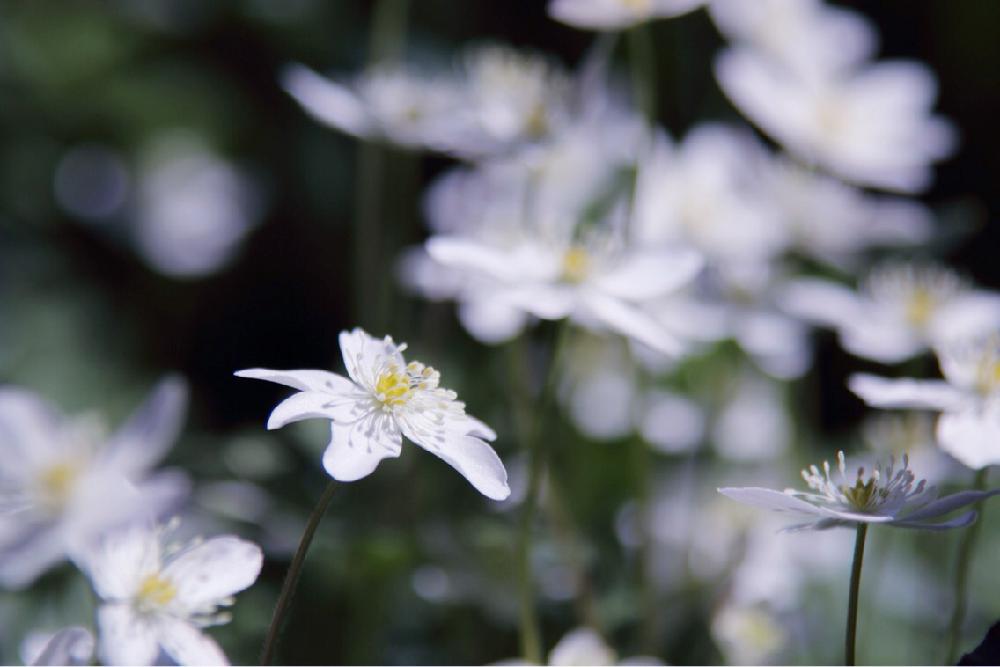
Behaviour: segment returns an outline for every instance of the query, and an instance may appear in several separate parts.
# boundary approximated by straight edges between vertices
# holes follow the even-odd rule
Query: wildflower
[[[236,376],[262,379],[292,387],[300,391],[276,406],[268,421],[268,429],[278,429],[289,422],[322,417],[331,420],[331,441],[323,456],[323,465],[332,478],[343,481],[353,481],[369,475],[383,458],[400,456],[402,436],[441,458],[457,470],[478,490],[491,499],[503,501],[509,494],[506,472],[501,461],[487,442],[495,439],[496,433],[482,422],[466,414],[464,404],[456,399],[455,392],[439,387],[440,373],[417,361],[407,363],[402,356],[407,344],[396,345],[389,336],[379,340],[357,328],[340,334],[340,345],[349,378],[327,371],[250,369],[236,372]]]
[[[21,648],[22,659],[26,665],[91,665],[94,649],[94,639],[90,631],[83,627],[70,626],[53,633],[31,632],[22,643]]]
[[[161,513],[187,493],[187,480],[173,473],[150,474],[172,445],[182,422],[186,401],[186,387],[180,379],[169,378],[160,382],[146,401],[118,431],[107,438],[93,419],[68,419],[40,397],[23,390],[8,388],[0,390],[0,449],[4,454],[0,459],[0,585],[18,588],[30,583],[43,572],[84,547],[104,531],[141,517]]]
[[[1000,338],[993,335],[975,337],[967,341],[957,342],[939,347],[937,353],[944,380],[891,379],[862,374],[853,375],[849,383],[850,389],[870,405],[881,408],[904,408],[929,410],[941,413],[936,426],[937,441],[942,449],[970,468],[979,469],[1000,463]]]
[[[549,5],[549,14],[553,19],[578,28],[597,30],[620,30],[654,19],[678,16],[694,10],[704,4],[705,0],[552,0]]]
[[[656,658],[648,656],[634,656],[618,661],[615,652],[596,631],[585,627],[578,627],[566,633],[551,650],[546,664],[554,666],[593,665],[659,665],[664,664]],[[527,665],[532,663],[518,659],[498,662],[494,665]]]
[[[867,472],[864,467],[859,467],[855,476],[849,476],[844,452],[838,452],[837,467],[832,471],[828,462],[823,463],[822,469],[814,465],[802,471],[802,476],[810,490],[805,492],[789,489],[782,491],[756,487],[728,487],[719,489],[720,493],[741,503],[796,515],[807,519],[806,523],[789,526],[791,530],[824,530],[834,527],[861,524],[881,524],[907,528],[941,530],[963,527],[975,521],[977,512],[971,510],[953,519],[940,522],[929,521],[996,494],[1000,491],[966,491],[939,498],[934,487],[928,486],[926,480],[918,480],[909,468],[907,455],[903,456],[899,468],[892,457],[887,465],[877,464]]]
[[[249,587],[256,580],[264,557],[258,546],[229,534],[202,541],[198,539],[185,544],[171,544],[164,540],[176,524],[155,528],[136,526],[110,534],[83,557],[82,563],[101,602],[97,615],[100,659],[107,664],[152,665],[160,648],[179,665],[204,664],[229,664],[215,640],[202,632],[203,628],[228,622],[231,615],[218,609],[233,604],[233,595]]]
[[[716,62],[716,77],[729,99],[757,125],[800,159],[827,169],[837,176],[856,183],[901,192],[922,191],[930,181],[930,164],[951,154],[955,142],[952,126],[942,118],[929,114],[936,92],[936,83],[930,71],[921,64],[913,62],[888,62],[838,71],[820,77],[803,77],[779,63],[747,47],[734,47],[723,52]]]
[[[812,321],[836,327],[845,348],[856,355],[882,362],[898,362],[916,355],[935,345],[977,334],[1000,326],[1000,300],[997,296],[970,288],[952,271],[932,265],[906,264],[886,264],[872,271],[856,292],[832,282],[815,279],[795,280],[783,290],[780,301],[786,311]]]

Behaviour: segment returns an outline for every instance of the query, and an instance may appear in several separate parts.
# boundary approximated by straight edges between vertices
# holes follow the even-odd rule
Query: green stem
[[[850,583],[850,591],[845,642],[845,665],[851,666],[855,665],[855,654],[857,627],[858,604],[866,535],[868,527],[866,523],[858,523]]]
[[[285,577],[261,653],[260,662],[262,666],[271,664],[284,619],[287,614],[299,580],[306,556],[314,535],[333,497],[337,484],[332,479],[328,484],[309,518],[297,549]]]
[[[950,623],[948,653],[944,664],[955,664],[958,655],[962,629],[967,611],[967,585],[969,568],[982,521],[982,513],[985,506],[981,501],[976,507],[979,511],[980,515],[978,520],[966,529],[960,544],[954,576],[954,607]],[[974,488],[979,491],[986,487],[987,468],[985,467],[977,471],[974,481]]]
[[[643,114],[649,127],[654,126],[656,115],[656,84],[655,51],[648,25],[640,24],[630,30],[627,34],[632,88],[636,102]]]

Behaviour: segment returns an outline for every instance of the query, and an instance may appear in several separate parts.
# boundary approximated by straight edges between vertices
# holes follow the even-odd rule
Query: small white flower
[[[677,16],[690,12],[704,4],[706,0],[550,0],[549,13],[553,19],[578,28],[596,30],[621,30],[651,20]]]
[[[790,632],[785,621],[766,605],[736,604],[728,603],[721,607],[713,617],[711,627],[712,636],[719,645],[728,664],[772,664],[775,658],[790,642]]]
[[[898,408],[921,409],[941,412],[936,431],[939,446],[969,468],[978,469],[1000,463],[1000,338],[994,335],[977,337],[969,341],[948,344],[938,349],[939,362],[945,380],[889,379],[863,374],[854,375],[850,381],[850,389],[870,405],[882,408]]]
[[[149,474],[171,447],[180,428],[186,404],[186,386],[181,380],[173,378],[162,381],[142,406],[117,432],[107,438],[93,420],[67,418],[38,396],[12,387],[0,390],[0,576],[0,586],[23,587],[68,556],[72,556],[105,531],[140,517],[156,515],[181,499],[188,489],[187,479],[172,473]]]
[[[716,61],[716,77],[730,100],[756,124],[796,156],[810,164],[816,164],[849,181],[894,191],[911,192],[923,190],[931,180],[930,164],[946,157],[952,152],[955,142],[952,126],[942,118],[929,114],[937,91],[932,72],[917,62],[886,62],[818,77],[802,77],[782,64],[746,47],[733,47],[723,52]]]
[[[595,630],[585,627],[578,627],[565,634],[550,651],[546,665],[565,667],[580,665],[663,665],[659,659],[648,656],[636,656],[618,660],[616,653]],[[530,665],[526,661],[515,659],[502,661],[492,664],[499,665]]]
[[[318,370],[289,370],[250,369],[236,372],[236,376],[262,379],[292,387],[300,391],[276,406],[268,421],[268,429],[277,429],[290,422],[314,418],[331,420],[331,441],[323,456],[323,465],[332,478],[343,481],[353,481],[369,475],[383,458],[400,456],[403,436],[439,457],[457,470],[478,490],[491,499],[502,500],[510,494],[505,467],[487,442],[495,439],[495,432],[479,420],[466,414],[464,404],[456,399],[455,392],[439,387],[439,372],[419,362],[406,362],[402,356],[407,344],[396,345],[390,336],[379,340],[357,328],[340,334],[340,345],[349,379],[334,373]]]
[[[77,626],[71,626],[53,633],[33,632],[26,637],[21,646],[22,659],[26,665],[91,665],[94,651],[94,638],[88,629]]]
[[[790,489],[782,491],[756,487],[720,487],[719,492],[736,501],[757,507],[790,513],[809,521],[789,527],[793,530],[810,529],[819,530],[862,523],[882,524],[915,529],[940,530],[963,527],[975,521],[977,514],[973,509],[951,520],[936,522],[932,520],[996,494],[1000,491],[964,491],[938,499],[935,487],[927,486],[926,480],[916,480],[904,454],[899,469],[891,458],[888,465],[877,464],[866,474],[864,467],[859,467],[854,477],[849,476],[843,452],[838,452],[838,466],[833,472],[828,462],[823,463],[822,470],[814,464],[801,473],[811,491],[803,492]]]
[[[219,536],[203,541],[199,539],[184,545],[169,544],[165,541],[166,533],[175,526],[152,528],[136,526],[111,534],[84,556],[82,563],[101,602],[97,615],[99,631],[99,655],[106,664],[152,665],[160,648],[180,665],[210,665],[229,664],[217,642],[202,632],[203,628],[229,622],[229,614],[218,609],[233,604],[233,595],[249,587],[256,579],[262,566],[263,556],[259,546],[230,535]]]
[[[950,270],[932,265],[902,264],[886,264],[872,271],[856,292],[833,282],[816,279],[804,279],[790,283],[783,291],[780,300],[784,310],[800,317],[836,328],[846,349],[856,355],[882,362],[898,362],[914,356],[936,345],[976,335],[1000,326],[1000,297],[970,288]]]

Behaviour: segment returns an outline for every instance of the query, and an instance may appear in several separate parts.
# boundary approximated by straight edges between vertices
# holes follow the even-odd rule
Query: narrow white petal
[[[11,536],[16,538],[0,545],[0,588],[20,589],[32,583],[44,572],[67,557],[67,548],[65,536],[59,526],[25,526],[23,530],[13,532]]]
[[[158,571],[160,563],[160,548],[157,535],[152,526],[137,525],[115,531],[107,535],[80,556],[81,566],[88,574],[95,591],[100,598],[106,600],[125,599],[131,597],[138,588],[143,577],[149,573]]]
[[[361,424],[345,426],[331,423],[331,440],[323,455],[323,465],[330,476],[339,481],[356,481],[372,473],[382,459],[399,456],[401,449],[401,438],[399,432],[384,434],[377,438],[365,437],[361,430],[365,427]]]
[[[676,290],[692,280],[702,268],[704,264],[702,256],[694,250],[671,249],[666,250],[638,252],[627,256],[624,261],[606,274],[594,278],[594,286],[612,296],[633,301],[643,301],[655,298]]]
[[[164,615],[158,618],[156,624],[160,643],[167,654],[180,665],[229,665],[228,660],[216,641],[191,624],[179,619]]]
[[[778,291],[776,298],[778,305],[782,310],[792,315],[817,323],[839,327],[856,321],[863,313],[862,306],[854,292],[844,286],[828,281],[813,279],[794,280]]]
[[[821,515],[822,513],[818,507],[796,497],[776,490],[758,487],[725,487],[718,489],[718,492],[738,502],[760,508],[778,511],[788,511],[811,515]]]
[[[962,411],[940,415],[937,427],[937,437],[940,447],[968,467],[978,470],[990,465],[1000,464],[1000,415],[993,409],[971,407]]]
[[[281,85],[311,115],[319,121],[355,136],[363,137],[369,135],[372,130],[368,115],[362,103],[354,93],[347,87],[320,76],[307,67],[297,64],[293,64],[286,67],[281,75]]]
[[[179,434],[185,417],[188,395],[187,383],[180,376],[169,376],[158,383],[149,397],[114,435],[109,442],[104,455],[107,463],[131,475],[139,474],[159,462],[166,454]]]
[[[289,423],[308,419],[321,418],[332,419],[331,408],[331,398],[329,394],[310,391],[303,391],[295,394],[278,404],[270,414],[267,424],[269,430],[278,429]]]
[[[99,630],[99,654],[101,662],[108,665],[152,665],[158,651],[158,643],[155,629],[138,617],[127,604],[107,604],[98,609],[97,619]]]
[[[976,491],[972,490],[964,491],[940,498],[929,503],[918,510],[902,516],[898,520],[904,522],[921,522],[947,514],[958,509],[980,501],[1000,493],[1000,489],[986,491]]]
[[[947,521],[941,522],[916,522],[908,520],[901,520],[895,521],[888,525],[899,527],[925,530],[940,531],[964,527],[974,523],[978,515],[974,509],[959,516]]]
[[[676,356],[682,352],[683,348],[682,344],[650,315],[632,305],[615,298],[588,291],[584,303],[586,314],[591,315],[608,328],[669,356]]]
[[[83,627],[73,626],[61,630],[53,635],[45,645],[41,652],[31,661],[31,665],[89,665],[93,656],[95,642],[93,637],[89,631]]]
[[[474,436],[449,434],[442,442],[435,442],[408,432],[407,437],[426,450],[436,455],[453,467],[473,485],[482,494],[494,500],[505,500],[510,494],[510,489],[507,483],[507,474],[503,464],[492,447],[482,440]]]
[[[161,572],[177,587],[176,602],[184,608],[197,609],[238,593],[253,584],[259,574],[263,561],[262,551],[257,545],[230,535],[213,538],[189,548],[178,554],[168,562]]]
[[[548,664],[553,666],[570,665],[610,665],[615,663],[615,654],[598,633],[589,628],[581,627],[568,632],[553,648],[549,656]]]
[[[962,405],[964,395],[946,382],[932,380],[890,379],[864,374],[854,374],[849,381],[849,389],[870,405],[883,408],[911,408],[937,410],[952,410]]]
[[[309,391],[333,393],[337,394],[356,391],[357,387],[348,379],[342,376],[331,372],[320,370],[275,370],[259,368],[238,371],[233,374],[238,377],[260,379],[291,387],[301,391]]]

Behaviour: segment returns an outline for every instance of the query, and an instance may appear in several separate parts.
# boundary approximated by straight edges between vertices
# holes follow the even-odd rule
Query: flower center
[[[982,394],[986,395],[991,394],[1000,389],[1000,359],[997,359],[994,355],[990,354],[981,360],[977,367],[976,382],[976,388]]]
[[[152,574],[145,577],[140,586],[136,596],[140,607],[147,609],[161,607],[173,600],[177,593],[176,587],[167,579],[161,577],[157,574]]]
[[[841,490],[853,508],[860,510],[864,510],[871,509],[873,505],[878,504],[885,496],[885,490],[880,488],[878,484],[879,476],[878,471],[874,471],[866,483],[863,480],[863,468],[858,472],[858,477],[854,486],[842,485]]]
[[[906,318],[913,326],[922,327],[928,324],[936,308],[938,299],[930,290],[917,286],[910,296],[906,305]]]
[[[54,509],[61,508],[67,501],[72,491],[79,473],[77,466],[68,462],[59,462],[44,469],[38,479],[41,489],[45,504]]]
[[[411,389],[408,378],[404,373],[394,369],[390,369],[379,375],[375,387],[375,392],[377,397],[383,404],[391,406],[396,406],[405,404]]]
[[[618,0],[629,10],[638,13],[647,12],[651,6],[651,0]]]
[[[572,283],[578,283],[583,281],[586,277],[590,269],[591,259],[587,251],[582,247],[577,245],[569,248],[564,254],[562,259],[561,276],[564,281]]]

